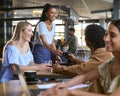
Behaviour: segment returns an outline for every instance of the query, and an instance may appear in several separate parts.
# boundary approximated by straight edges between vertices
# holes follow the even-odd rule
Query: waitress
[[[39,37],[39,41],[38,39],[33,48],[33,54],[35,62],[40,64],[41,63],[48,63],[48,61],[52,61],[51,60],[54,56],[54,59],[56,59],[60,61],[61,61],[61,60],[60,56],[62,55],[62,51],[56,49],[55,43],[54,40],[55,28],[55,24],[53,22],[56,18],[57,15],[56,8],[50,4],[48,4],[48,3],[44,5],[43,11],[41,16],[39,25],[38,26],[39,30],[38,28],[39,32],[38,33]]]

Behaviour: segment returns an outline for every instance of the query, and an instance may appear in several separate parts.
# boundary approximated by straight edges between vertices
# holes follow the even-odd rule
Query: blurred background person
[[[68,49],[67,52],[69,53],[71,53],[75,54],[76,49],[77,51],[78,44],[78,40],[76,36],[74,35],[75,31],[75,29],[73,28],[69,28],[68,31],[69,37],[68,35],[68,39],[67,42],[66,40],[64,44],[65,46],[68,45]]]

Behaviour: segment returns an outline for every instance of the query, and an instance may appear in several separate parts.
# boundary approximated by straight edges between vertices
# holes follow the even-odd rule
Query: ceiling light
[[[18,12],[14,11],[14,15],[18,14],[16,13]]]
[[[33,14],[42,14],[42,10],[33,10]]]

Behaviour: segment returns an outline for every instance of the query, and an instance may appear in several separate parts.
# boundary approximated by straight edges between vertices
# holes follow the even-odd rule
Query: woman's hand
[[[52,65],[50,64],[39,64],[35,67],[37,67],[37,70],[50,71],[50,73],[52,69]]]
[[[68,55],[68,59],[72,61],[73,62],[75,62],[77,57],[71,53],[69,54]]]
[[[55,50],[55,52],[54,53],[59,56],[62,56],[63,52],[59,50]]]
[[[51,89],[51,88],[45,91],[41,92],[40,93],[38,96],[70,96],[69,93],[70,90],[63,88],[65,89]]]
[[[39,64],[38,64],[31,62],[30,65],[33,69],[37,70],[50,71],[51,73],[52,68],[52,64],[47,64],[49,63],[44,64],[46,63],[42,64],[43,63]]]
[[[80,63],[82,62],[78,59],[77,58],[76,56],[71,53],[69,54],[68,55],[68,60],[69,60],[75,63]]]
[[[40,93],[38,96],[68,96],[68,89],[67,88],[62,86],[60,87],[58,87],[62,84],[60,83],[57,84],[57,85],[51,88],[41,92]]]
[[[56,58],[57,62],[62,62],[62,61],[61,57],[57,55]]]

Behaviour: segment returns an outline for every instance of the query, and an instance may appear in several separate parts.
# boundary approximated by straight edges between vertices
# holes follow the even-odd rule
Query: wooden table
[[[22,86],[21,85],[21,84],[19,80],[12,80],[4,83],[0,83],[0,96],[26,96],[26,95]],[[27,85],[28,87],[28,89],[36,89],[39,88],[35,85],[40,84],[53,83],[53,82],[40,82],[38,83]],[[54,82],[54,83],[55,83],[56,82]],[[42,90],[42,89],[41,88],[41,90]]]
[[[37,77],[40,78],[72,78],[73,76],[66,75],[57,73],[54,73],[49,71],[45,71],[41,70],[42,71],[37,71]],[[25,71],[24,69],[24,71],[23,74]]]
[[[0,96],[25,96],[23,95],[24,93],[22,90],[22,88],[20,84],[19,80],[12,80],[10,81],[5,83],[1,83],[0,86]]]
[[[22,87],[19,80],[13,80],[9,81],[5,83],[0,83],[0,96],[26,96]],[[37,88],[36,84],[32,84],[34,85],[28,85],[28,89],[37,89]]]
[[[56,73],[54,73],[46,71],[37,71],[37,77],[40,78],[47,78],[45,77],[50,78],[71,78],[72,76],[65,75]]]
[[[24,91],[21,85],[19,80],[12,80],[10,81],[9,81],[5,83],[0,83],[0,96],[26,96]],[[32,84],[34,85],[28,85],[28,89],[37,89],[37,88],[36,84]],[[88,87],[84,88],[80,88],[79,90],[82,90],[87,91],[89,87],[87,88]],[[45,82],[48,83],[52,83],[50,82]],[[44,83],[39,83],[42,84]]]

